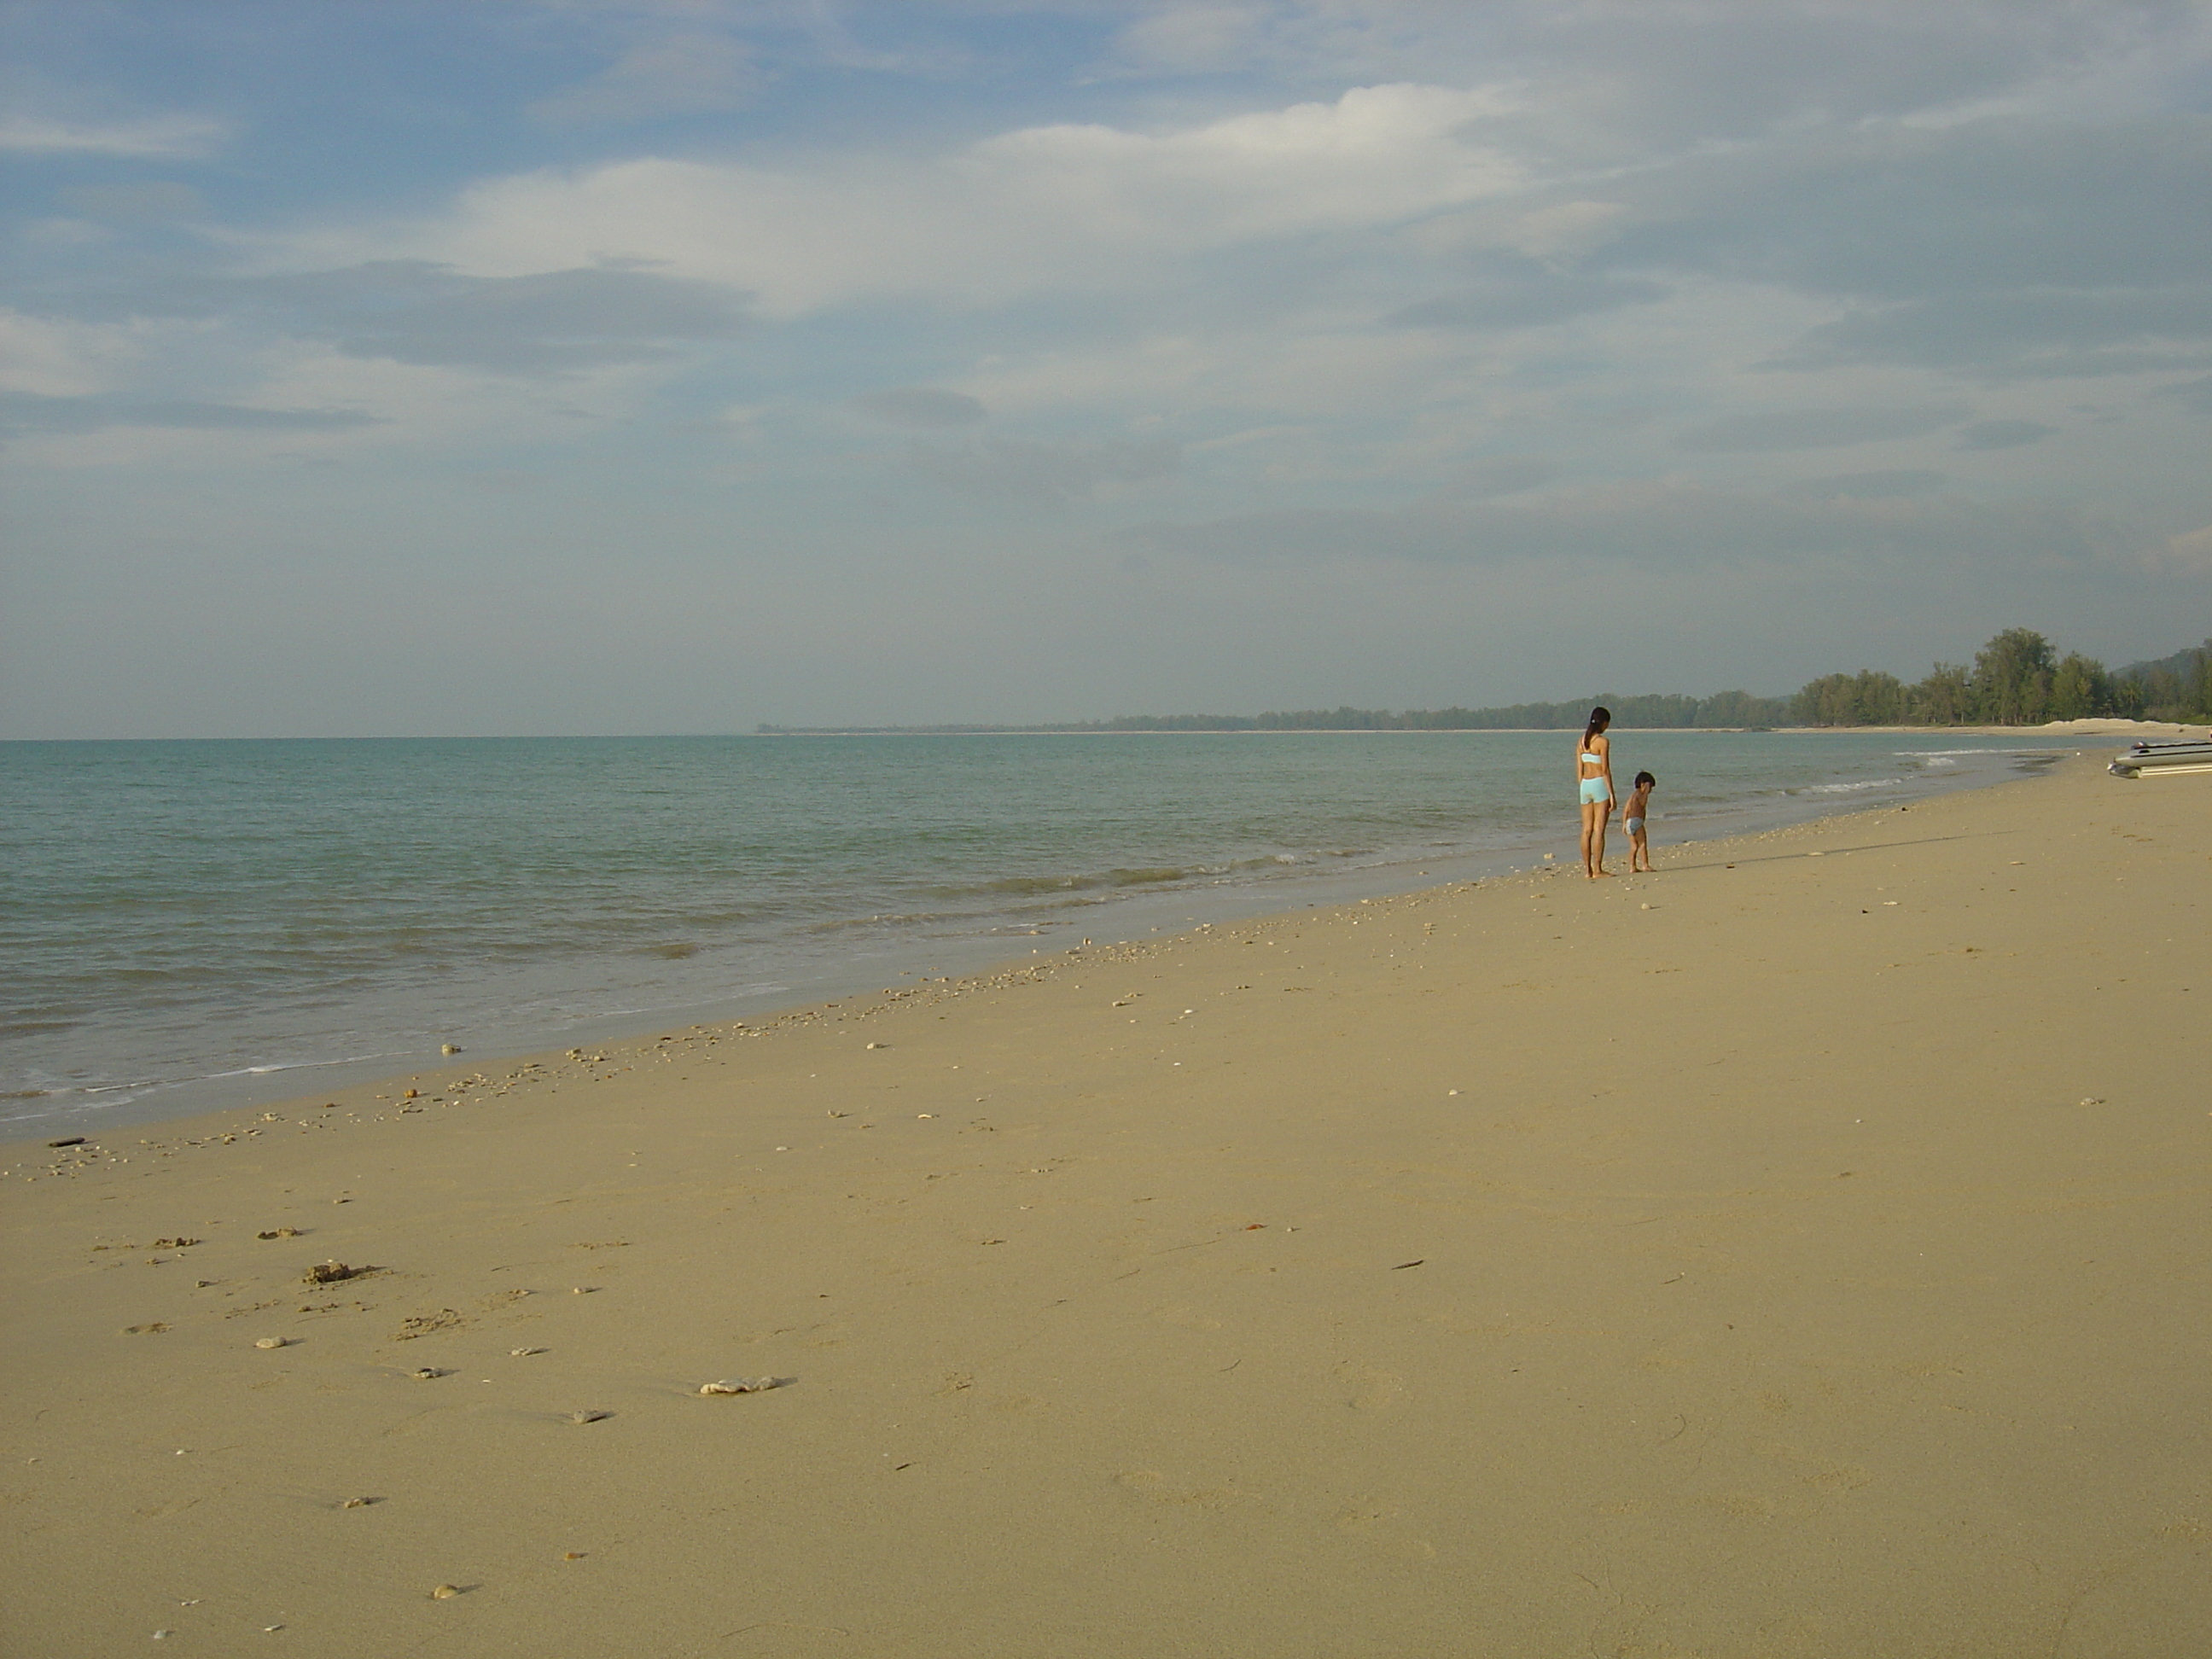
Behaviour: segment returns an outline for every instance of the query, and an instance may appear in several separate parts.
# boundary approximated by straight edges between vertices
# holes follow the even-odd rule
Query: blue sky
[[[1785,690],[1818,672],[1875,665],[1912,677],[2020,623],[2113,661],[2169,652],[2212,627],[2212,10],[2187,0],[1210,0],[1206,3],[746,3],[744,0],[263,0],[0,4],[7,274],[0,309],[7,558],[0,593],[0,736],[112,736],[736,731],[757,723],[957,721],[1331,705],[1479,704],[1610,690]]]

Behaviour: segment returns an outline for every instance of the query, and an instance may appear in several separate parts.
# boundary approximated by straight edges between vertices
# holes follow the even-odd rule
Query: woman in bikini
[[[1577,748],[1576,768],[1582,824],[1581,848],[1586,877],[1592,879],[1610,875],[1603,867],[1607,825],[1614,801],[1607,732],[1611,718],[1610,711],[1601,705],[1593,710]]]

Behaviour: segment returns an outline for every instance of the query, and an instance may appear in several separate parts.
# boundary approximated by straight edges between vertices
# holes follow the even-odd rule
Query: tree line
[[[1580,727],[1595,703],[1612,708],[1616,726],[1629,728],[1999,725],[2031,726],[2057,720],[2103,717],[2212,722],[2212,639],[2166,658],[2112,669],[2077,652],[2060,657],[2048,638],[2033,629],[2014,627],[1990,638],[1969,665],[1936,663],[1924,678],[1911,685],[1881,670],[1831,674],[1811,681],[1792,696],[1767,698],[1736,690],[1705,696],[1599,692],[1593,697],[1489,708],[1393,711],[1350,707],[1237,715],[1136,715],[1062,725],[813,728],[762,725],[763,734],[800,734],[811,732],[943,733],[1280,731],[1373,731],[1564,729]]]
[[[2075,651],[2061,657],[2046,636],[2031,629],[2014,627],[1997,634],[1978,653],[1972,665],[1936,663],[1924,678],[1911,685],[1880,670],[1832,674],[1809,682],[1788,701],[1790,722],[1808,726],[1925,725],[2039,725],[2053,720],[2106,717],[2168,720],[2203,720],[2212,715],[2212,640],[2169,658],[2109,671],[2100,662]]]
[[[1613,708],[1615,723],[1626,727],[1764,726],[1788,721],[1789,699],[1761,697],[1742,691],[1727,691],[1704,697],[1668,694],[1626,695],[1602,692],[1595,698],[1484,708],[1395,711],[1343,706],[1332,709],[1266,712],[1256,715],[1128,716],[1050,729],[1092,732],[1193,731],[1382,731],[1537,729],[1581,727],[1595,702]]]
[[[1052,729],[1085,731],[1238,731],[1565,729],[1581,726],[1594,703],[1612,708],[1615,725],[1626,728],[1887,726],[2040,725],[2052,720],[2104,717],[2179,720],[2212,720],[2212,640],[2168,658],[2112,670],[2079,653],[2059,653],[2045,635],[2015,627],[1993,636],[1967,665],[1938,663],[1915,684],[1876,669],[1823,676],[1787,697],[1765,697],[1738,690],[1701,696],[1600,693],[1589,698],[1489,708],[1394,711],[1352,708],[1266,713],[1252,716],[1212,715],[1130,716]]]

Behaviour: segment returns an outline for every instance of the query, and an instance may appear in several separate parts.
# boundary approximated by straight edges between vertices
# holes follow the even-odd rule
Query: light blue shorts
[[[1579,780],[1579,799],[1583,805],[1608,803],[1611,799],[1607,780],[1601,776]]]

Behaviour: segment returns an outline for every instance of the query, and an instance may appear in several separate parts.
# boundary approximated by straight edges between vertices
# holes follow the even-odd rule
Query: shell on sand
[[[257,1340],[254,1345],[257,1349],[270,1350],[282,1348],[289,1345],[289,1339],[280,1336],[267,1336]]]
[[[435,1380],[447,1374],[445,1370],[434,1368],[424,1367],[411,1370],[406,1374],[414,1380]]]
[[[452,1599],[463,1594],[459,1587],[450,1583],[441,1583],[433,1589],[430,1595],[433,1599]]]
[[[605,1419],[613,1414],[608,1412],[597,1410],[580,1410],[569,1414],[568,1420],[578,1425],[587,1424]]]
[[[728,1379],[707,1382],[701,1385],[697,1391],[701,1396],[743,1395],[769,1390],[777,1386],[777,1379],[771,1376],[755,1378]]]

